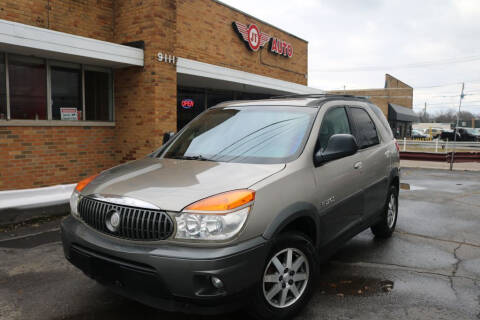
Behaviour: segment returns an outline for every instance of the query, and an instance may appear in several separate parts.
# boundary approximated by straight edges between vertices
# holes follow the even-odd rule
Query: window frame
[[[378,142],[374,144],[369,145],[362,147],[359,146],[359,151],[364,150],[380,145],[382,141],[376,124],[372,117],[369,113],[367,109],[361,106],[349,105],[347,106],[346,107],[348,116],[350,123],[351,128],[353,128],[353,133],[352,131],[353,136],[357,139],[357,143],[359,143],[357,136],[357,132],[358,132],[356,121],[354,117],[351,112],[352,109],[359,109],[366,113],[370,119],[374,126]]]
[[[6,83],[5,89],[6,91],[6,119],[0,119],[0,127],[3,126],[115,126],[114,84],[114,74],[111,68],[96,66],[47,58],[37,57],[1,51],[5,66],[5,73],[4,75]],[[9,75],[9,55],[14,55],[26,58],[32,58],[44,60],[46,75],[46,94],[47,116],[47,120],[21,119],[11,119],[11,109]],[[82,119],[77,121],[61,120],[56,120],[52,119],[52,88],[51,75],[52,67],[62,67],[76,69],[80,69],[81,79],[81,97]],[[110,116],[108,121],[86,120],[85,91],[85,71],[93,71],[108,73],[109,96],[108,99],[108,105]]]

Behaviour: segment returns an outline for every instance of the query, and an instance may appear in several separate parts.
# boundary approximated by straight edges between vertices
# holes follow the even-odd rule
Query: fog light
[[[218,277],[212,276],[211,278],[211,282],[214,287],[218,289],[222,289],[224,285],[222,281]]]

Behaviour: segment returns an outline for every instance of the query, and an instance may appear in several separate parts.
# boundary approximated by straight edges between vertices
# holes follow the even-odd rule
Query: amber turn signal
[[[97,174],[95,175],[94,175],[82,180],[76,185],[75,190],[79,192],[80,192],[93,180],[99,175]]]
[[[200,211],[226,211],[234,209],[250,202],[255,199],[255,191],[244,189],[242,190],[235,190],[219,194],[203,199],[192,204],[186,207],[185,210]]]

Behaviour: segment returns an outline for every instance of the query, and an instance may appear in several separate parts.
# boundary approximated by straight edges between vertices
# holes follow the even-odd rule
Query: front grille
[[[99,231],[116,237],[133,240],[149,241],[164,240],[173,234],[173,222],[169,215],[164,211],[141,208],[133,207],[100,201],[92,198],[85,197],[80,200],[78,207],[78,211],[82,220],[91,227]],[[107,225],[111,215],[115,211],[120,215],[120,222],[118,228],[113,231]]]

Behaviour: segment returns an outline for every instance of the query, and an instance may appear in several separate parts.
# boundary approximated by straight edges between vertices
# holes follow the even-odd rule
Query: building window
[[[112,73],[111,69],[71,63],[4,53],[0,52],[0,120],[48,120],[79,121],[83,120],[94,121],[113,121],[113,88]]]
[[[85,70],[85,104],[86,120],[92,120],[109,121],[112,119],[110,110],[111,100],[111,84],[110,73],[90,70]]]
[[[6,76],[5,59],[5,55],[1,53],[0,54],[0,120],[3,120],[7,118],[7,110],[6,91]]]
[[[81,82],[81,73],[80,66],[76,69],[55,66],[51,66],[51,95],[52,119],[57,120],[82,120],[82,111],[83,109],[81,95],[82,91]]]
[[[9,86],[10,108],[10,115],[12,119],[29,119],[42,120],[47,119],[46,88],[46,69],[44,60],[35,58],[13,55],[8,55],[8,62]]]

